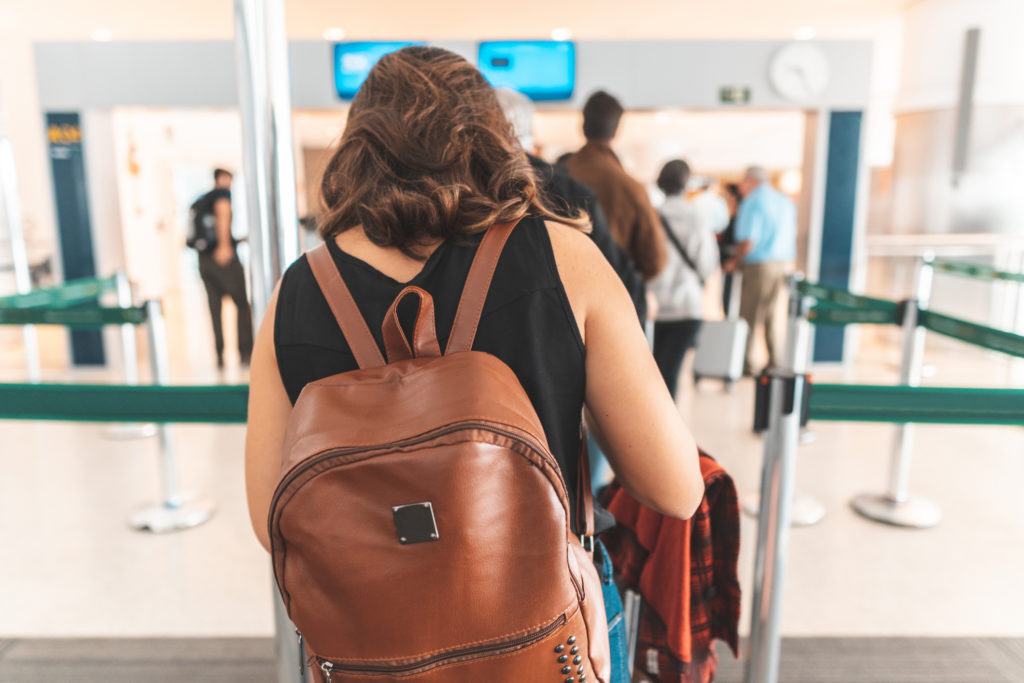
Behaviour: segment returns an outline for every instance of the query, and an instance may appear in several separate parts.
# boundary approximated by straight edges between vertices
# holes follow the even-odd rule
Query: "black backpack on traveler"
[[[213,208],[216,198],[214,192],[208,192],[201,196],[189,208],[189,230],[186,240],[187,245],[201,253],[213,251],[217,245],[216,221]]]

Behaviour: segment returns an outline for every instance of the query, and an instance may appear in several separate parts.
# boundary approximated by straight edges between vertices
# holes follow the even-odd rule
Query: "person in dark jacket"
[[[552,165],[531,153],[534,146],[532,127],[534,108],[532,102],[524,95],[508,88],[496,88],[496,94],[499,104],[513,128],[537,175],[541,192],[553,210],[562,215],[573,217],[581,210],[587,212],[591,220],[591,238],[611,265],[625,286],[636,309],[641,325],[645,323],[648,311],[645,278],[611,234],[607,219],[598,202],[596,194],[588,187],[574,178],[561,166]],[[590,455],[592,488],[598,493],[612,480],[612,470],[597,441],[588,433],[588,447]],[[600,505],[595,505],[597,529],[603,529],[603,525],[612,521]]]
[[[645,322],[647,314],[646,291],[643,276],[630,258],[613,238],[605,215],[598,203],[596,194],[588,187],[568,174],[563,167],[551,164],[532,153],[534,146],[532,127],[534,108],[532,103],[525,95],[507,88],[497,88],[495,92],[500,105],[510,122],[540,181],[541,190],[553,210],[562,215],[570,217],[583,210],[589,215],[592,226],[590,236],[623,282],[636,308],[641,323]]]

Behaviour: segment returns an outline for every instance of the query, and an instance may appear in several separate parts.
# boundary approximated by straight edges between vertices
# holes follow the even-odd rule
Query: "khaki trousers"
[[[757,324],[763,325],[768,354],[768,367],[776,367],[783,361],[782,336],[782,326],[776,321],[779,300],[786,288],[786,279],[790,271],[790,264],[786,262],[767,262],[756,264],[747,264],[742,267],[742,275],[740,317],[746,321],[749,327],[749,334],[747,340],[744,373],[755,375],[752,352]]]

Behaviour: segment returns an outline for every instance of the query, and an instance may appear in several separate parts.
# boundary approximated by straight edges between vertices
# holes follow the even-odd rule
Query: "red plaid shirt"
[[[692,518],[686,521],[666,517],[640,504],[614,483],[605,496],[605,507],[615,515],[618,525],[602,536],[622,586],[639,591],[646,604],[641,616],[635,668],[654,676],[663,683],[707,683],[714,680],[717,658],[712,647],[714,639],[723,639],[738,658],[738,625],[740,614],[740,590],[737,575],[737,562],[739,550],[739,510],[735,486],[730,476],[709,456],[701,451],[700,464],[705,484],[705,498]]]

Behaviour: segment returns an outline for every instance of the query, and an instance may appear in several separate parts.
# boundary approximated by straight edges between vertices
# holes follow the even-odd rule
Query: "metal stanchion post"
[[[161,487],[161,502],[144,506],[130,516],[129,525],[136,530],[161,533],[195,527],[209,520],[214,510],[213,503],[197,495],[180,493],[172,427],[164,422],[158,426]],[[169,367],[165,325],[160,300],[146,301],[149,353],[154,383],[163,386],[169,384]]]
[[[797,286],[803,275],[797,274],[790,278],[787,325],[786,366],[793,372],[799,374],[806,373],[810,362],[812,334],[812,326],[807,317],[810,300],[802,295]],[[797,527],[812,526],[820,522],[826,514],[827,510],[824,504],[808,494],[796,492],[793,497],[789,518],[792,525]],[[762,513],[761,493],[752,493],[743,496],[742,507],[746,514],[756,517]],[[797,441],[804,441],[801,433]]]
[[[0,132],[0,195],[8,228],[8,234],[15,278],[16,291],[20,294],[28,293],[32,289],[30,269],[24,237],[14,158],[10,143]],[[31,383],[39,383],[41,379],[41,363],[36,328],[32,325],[25,325],[22,330],[28,377]]]
[[[628,589],[624,591],[623,608],[627,638],[627,659],[630,676],[634,674],[636,653],[638,645],[639,624],[643,601],[642,595],[634,591]]]
[[[771,372],[769,425],[765,440],[764,461],[762,473],[758,535],[756,548],[749,653],[744,683],[777,683],[781,635],[781,601],[792,511],[796,453],[798,445],[803,397],[806,387],[805,376],[786,371]]]
[[[258,325],[272,294],[274,284],[287,265],[298,257],[299,230],[297,217],[295,167],[291,127],[291,109],[287,46],[283,0],[235,0],[235,38],[240,111],[243,137],[243,154],[250,224],[251,274],[254,326]],[[279,598],[277,587],[273,586],[275,605],[275,621],[278,683],[288,683],[302,679],[304,656]]]
[[[928,528],[939,524],[942,516],[941,508],[933,502],[909,493],[909,478],[913,447],[914,425],[909,423],[896,425],[890,471],[888,492],[881,494],[860,494],[851,501],[851,505],[856,512],[869,519],[898,526],[914,528]],[[900,371],[900,385],[919,386],[920,382],[926,330],[919,325],[919,311],[927,309],[930,299],[934,270],[932,256],[926,255],[918,264],[916,298],[905,303],[903,319],[903,344]]]
[[[135,326],[131,324],[122,324],[120,328],[124,375],[124,384],[133,386],[139,384],[139,373]],[[111,425],[105,432],[106,437],[114,439],[121,439],[144,438],[157,434],[157,426],[153,423],[141,423],[139,424],[119,424]],[[120,308],[129,308],[133,306],[133,296],[130,283],[127,274],[124,270],[118,270],[115,274],[117,302]]]

